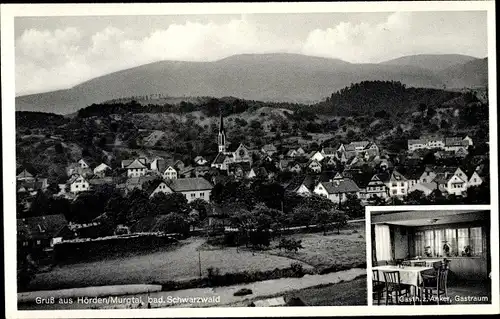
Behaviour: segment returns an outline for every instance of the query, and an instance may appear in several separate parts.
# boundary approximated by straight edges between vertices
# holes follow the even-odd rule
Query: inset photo
[[[368,250],[371,254],[371,263],[368,267],[369,289],[372,299],[372,305],[437,305],[470,304],[491,304],[492,291],[491,286],[490,210],[475,208],[468,209],[463,206],[435,206],[429,207],[422,206],[410,209],[403,207],[367,207],[367,224],[370,223],[371,243]]]

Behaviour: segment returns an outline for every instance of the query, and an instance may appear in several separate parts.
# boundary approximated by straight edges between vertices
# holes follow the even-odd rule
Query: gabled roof
[[[391,173],[390,180],[391,182],[396,181],[407,181],[407,178],[397,171],[395,170],[393,170],[392,175]]]
[[[219,152],[213,162],[213,164],[223,164],[225,160],[227,157],[227,155],[221,152],[220,153]]]
[[[321,183],[329,194],[343,193],[347,193],[356,192],[361,191],[354,181],[348,178],[347,178],[340,180],[331,182],[321,182]]]
[[[322,149],[322,153],[326,155],[335,155],[337,150],[335,148],[327,147]]]
[[[33,178],[33,175],[30,173],[25,169],[21,172],[21,173],[17,175],[17,178]]]
[[[63,227],[67,225],[68,223],[63,214],[57,214],[55,215],[49,215],[19,219],[17,219],[17,229],[18,233],[32,239],[46,239],[56,237]]]
[[[148,195],[149,197],[162,183],[164,184],[169,188],[167,183],[164,182],[166,181],[160,180],[156,180],[151,183],[150,184],[145,191]]]
[[[209,190],[213,188],[213,187],[211,183],[205,179],[201,177],[196,177],[198,178],[185,178],[172,180],[169,185],[169,187],[173,190],[177,192],[191,191],[200,190]]]
[[[126,159],[128,160],[122,160],[121,163],[122,167],[125,168],[130,165],[130,164],[134,162],[134,160]]]
[[[85,180],[86,181],[84,177],[78,174],[73,174],[67,182],[70,185],[74,183],[78,178],[81,178]]]
[[[127,166],[126,165],[126,169],[137,169],[146,168],[146,166],[140,162],[138,161],[140,160],[136,159],[134,161]]]

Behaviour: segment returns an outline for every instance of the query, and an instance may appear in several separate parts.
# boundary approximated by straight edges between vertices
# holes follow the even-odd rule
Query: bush
[[[254,293],[253,292],[251,289],[245,288],[241,288],[243,289],[240,289],[233,294],[235,296],[242,296],[250,294]]]
[[[294,277],[299,277],[299,278],[304,276],[304,272],[303,265],[299,263],[295,262],[291,264],[291,268],[293,276]]]
[[[296,240],[292,239],[282,238],[278,246],[279,250],[284,249],[289,252],[294,251],[294,252],[298,252],[298,250],[303,248],[303,246],[301,244],[302,241],[300,240]]]

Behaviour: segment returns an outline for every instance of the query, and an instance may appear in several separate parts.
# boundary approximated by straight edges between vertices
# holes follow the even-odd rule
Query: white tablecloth
[[[399,271],[400,275],[400,283],[405,284],[412,285],[416,287],[418,286],[422,279],[421,274],[424,271],[429,270],[434,268],[432,267],[425,267],[405,266],[401,268],[397,266],[385,265],[387,266],[382,266],[372,267],[373,270],[379,270],[379,281],[385,282],[385,278],[383,272],[386,271]]]

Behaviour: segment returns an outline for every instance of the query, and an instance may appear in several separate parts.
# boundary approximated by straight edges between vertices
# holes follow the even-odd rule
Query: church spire
[[[221,111],[220,118],[220,123],[218,137],[218,148],[219,152],[225,153],[226,151],[226,137],[224,128],[222,112]]]

